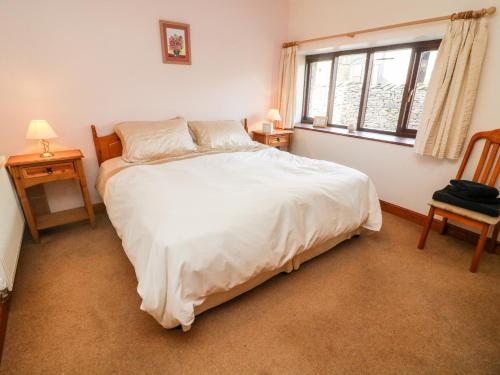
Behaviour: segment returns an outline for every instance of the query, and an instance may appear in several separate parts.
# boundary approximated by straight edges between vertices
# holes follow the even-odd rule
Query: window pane
[[[309,92],[308,105],[308,110],[307,117],[322,116],[326,116],[328,101],[328,97],[330,82],[330,76],[332,64],[332,60],[327,60],[310,63],[310,70]]]
[[[426,95],[431,75],[434,68],[438,52],[436,49],[432,51],[426,51],[421,53],[414,91],[407,128],[410,129],[417,130],[419,126],[423,109],[424,100]]]
[[[396,131],[408,70],[411,54],[411,49],[401,49],[395,50],[375,52],[373,55],[373,63],[367,101],[363,127],[367,128],[394,132]]]
[[[338,57],[337,64],[332,112],[330,117],[333,124],[356,127],[357,123],[364,77],[366,58],[366,53],[361,54],[343,55]]]

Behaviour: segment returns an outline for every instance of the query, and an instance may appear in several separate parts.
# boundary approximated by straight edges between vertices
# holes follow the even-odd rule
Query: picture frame
[[[325,116],[315,116],[313,120],[313,127],[315,127],[322,128],[327,127],[327,117]]]
[[[190,24],[161,20],[159,22],[161,40],[163,64],[178,64],[191,65],[190,27]]]
[[[274,132],[274,128],[273,123],[265,122],[263,122],[262,125],[262,131],[265,133],[272,133]]]

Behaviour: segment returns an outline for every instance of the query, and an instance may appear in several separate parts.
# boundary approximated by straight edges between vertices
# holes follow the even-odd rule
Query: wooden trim
[[[481,182],[484,183],[486,182],[490,173],[493,162],[496,158],[497,153],[499,149],[498,144],[500,144],[500,129],[495,129],[495,130],[480,132],[473,135],[468,145],[457,174],[456,179],[461,179],[462,176],[465,170],[469,159],[476,143],[478,141],[482,139],[486,139],[481,156],[475,171],[472,181],[478,182],[481,176],[491,145],[493,145],[492,151],[490,155],[490,158],[487,163]],[[496,164],[490,179],[487,185],[494,186],[500,172],[500,158]]]
[[[5,338],[7,326],[8,316],[10,308],[10,302],[12,293],[9,293],[7,297],[2,301],[0,303],[0,363],[1,363]]]
[[[9,157],[6,164],[7,167],[25,166],[34,165],[43,165],[50,164],[54,162],[71,161],[76,159],[80,159],[84,157],[80,150],[76,149],[77,150],[72,150],[58,151],[54,152],[54,156],[50,157],[40,157],[40,154],[36,153],[34,154],[14,155]]]
[[[98,136],[95,125],[91,125],[91,130],[92,134],[98,162],[99,166],[105,161],[112,158],[117,157],[122,155],[122,147],[121,140],[115,132],[104,136]]]
[[[330,71],[330,78],[328,92],[327,112],[326,115],[327,120],[327,124],[332,124],[332,118],[334,102],[334,96],[338,70],[338,57],[333,57],[332,64]],[[314,123],[314,118],[313,121]]]
[[[420,48],[412,48],[410,58],[405,85],[403,90],[403,94],[401,102],[399,114],[396,130],[396,134],[401,135],[406,132],[408,124],[408,120],[409,110],[411,107],[412,99],[410,104],[408,98],[414,97],[414,95],[412,86],[416,81],[420,63],[419,55],[420,57]],[[405,134],[408,136],[412,136],[416,137],[416,131],[412,134]]]
[[[450,219],[455,221],[460,222],[471,227],[476,227],[474,228],[480,229],[484,227],[484,225],[488,225],[486,223],[466,217],[462,215],[443,209],[436,207],[434,207],[435,214],[444,218]]]
[[[365,59],[365,64],[364,69],[363,80],[360,97],[360,102],[358,110],[358,115],[356,124],[355,128],[358,132],[362,130],[362,124],[364,123],[369,89],[369,83],[371,80],[373,65],[373,54],[368,51],[365,51],[366,54]]]
[[[305,119],[308,119],[307,114],[308,116],[309,94],[309,84],[310,74],[311,64],[307,62],[307,58],[306,56],[306,61],[304,75],[304,85],[303,89],[302,108],[302,120],[304,123]],[[312,123],[312,119],[310,122]]]
[[[422,45],[421,47],[413,49],[412,59],[411,63],[412,67],[411,72],[409,72],[409,77],[411,78],[409,86],[405,90],[403,100],[404,105],[403,110],[403,117],[398,125],[400,134],[404,136],[409,136],[416,137],[417,130],[408,128],[412,106],[414,102],[417,79],[420,67],[422,53],[427,52],[438,51],[441,44],[436,42],[436,46],[432,43]]]
[[[493,15],[496,11],[496,7],[493,6],[488,8],[483,8],[474,12],[473,10],[462,12],[454,13],[450,15],[441,16],[399,23],[354,31],[307,39],[282,44],[284,46],[293,43],[293,45],[297,45],[344,37],[353,38],[357,35],[405,27],[429,23],[439,22],[458,19],[471,18],[477,18],[489,15]]]
[[[382,210],[400,217],[415,223],[422,226],[426,223],[427,216],[397,205],[381,200],[380,201],[380,205]],[[433,230],[439,230],[441,226],[440,222],[438,220],[434,220],[433,225]]]
[[[291,42],[286,42],[282,44],[282,48],[287,48],[291,47],[298,46],[298,43],[293,41]]]
[[[410,221],[419,225],[424,226],[427,219],[426,215],[419,213],[386,201],[380,200],[381,209],[386,212],[390,213]],[[451,224],[448,221],[446,228],[446,234],[475,245],[479,239],[479,234],[458,226]],[[443,228],[443,223],[441,220],[433,219],[431,229],[438,232],[441,232]],[[496,241],[495,252],[499,254],[499,248],[500,242]],[[492,239],[488,237],[488,247],[492,246]],[[440,215],[437,211],[435,215]]]

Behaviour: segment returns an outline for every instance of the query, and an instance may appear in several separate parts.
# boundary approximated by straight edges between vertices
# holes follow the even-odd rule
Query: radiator
[[[0,293],[2,297],[9,293],[13,288],[15,274],[25,225],[23,214],[12,183],[5,166],[6,158],[0,155]]]

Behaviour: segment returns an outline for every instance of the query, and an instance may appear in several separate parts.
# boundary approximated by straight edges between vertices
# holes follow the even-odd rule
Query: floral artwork
[[[166,21],[160,21],[160,27],[162,46],[163,63],[184,64],[191,64],[190,41],[190,32],[188,24],[183,24]]]
[[[174,34],[169,37],[168,42],[168,50],[173,52],[175,56],[179,56],[180,55],[182,50],[186,50],[184,48],[184,39],[182,35],[180,35]]]

